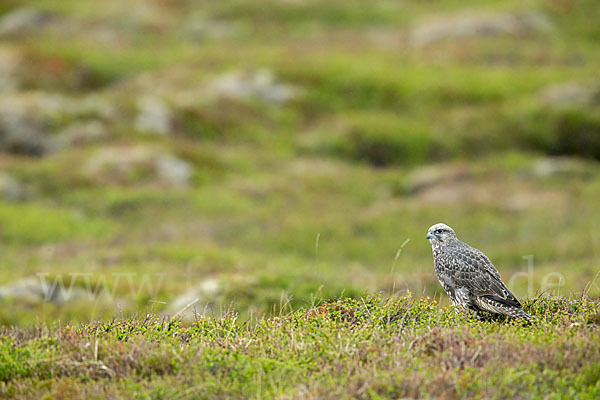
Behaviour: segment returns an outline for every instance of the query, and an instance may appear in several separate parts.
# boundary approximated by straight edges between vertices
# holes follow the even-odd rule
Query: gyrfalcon
[[[432,245],[434,268],[440,283],[454,305],[464,311],[472,310],[478,318],[481,311],[505,315],[515,318],[523,319],[531,323],[535,322],[533,318],[521,309],[521,304],[502,281],[498,271],[486,255],[474,248],[459,240],[452,228],[442,223],[438,223],[430,227],[426,237]]]

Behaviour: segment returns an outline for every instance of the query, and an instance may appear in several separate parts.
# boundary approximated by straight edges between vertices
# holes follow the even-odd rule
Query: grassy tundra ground
[[[244,325],[237,322],[234,313],[219,319],[199,319],[190,326],[182,326],[180,321],[147,316],[100,321],[80,326],[68,326],[57,329],[4,329],[2,342],[0,378],[5,382],[0,390],[3,396],[63,398],[261,398],[413,398],[417,397],[454,398],[562,398],[597,399],[600,394],[600,315],[597,304],[583,299],[542,299],[524,305],[540,322],[535,327],[495,321],[483,322],[456,314],[428,299],[408,297],[346,299],[325,303],[289,314],[263,319]]]
[[[243,316],[306,306],[312,298],[357,297],[371,292],[405,290],[440,298],[425,232],[429,226],[442,220],[455,228],[460,238],[486,252],[519,297],[532,297],[548,288],[555,295],[586,292],[592,297],[600,295],[599,271],[600,121],[597,73],[600,68],[598,9],[594,1],[484,2],[474,10],[467,1],[416,2],[306,1],[292,4],[276,1],[247,2],[139,1],[8,1],[0,7],[5,19],[0,31],[3,78],[0,87],[0,239],[2,243],[1,297],[8,306],[0,316],[3,324],[27,325],[59,319],[81,321],[151,309],[172,314],[194,299],[218,314],[233,304]],[[73,288],[73,294],[39,302],[39,294],[10,295],[43,280],[50,286]]]
[[[595,0],[462,1],[262,0],[201,1],[181,0],[5,0],[0,6],[0,323],[5,326],[0,341],[0,379],[4,396],[39,397],[105,396],[180,397],[449,397],[598,397],[598,297],[600,293],[600,164],[600,8]],[[539,327],[477,322],[454,316],[434,276],[426,229],[440,220],[454,227],[460,238],[487,253],[515,293],[540,320]],[[161,319],[190,305],[181,324]],[[161,317],[128,319],[133,314],[155,313]],[[198,323],[190,315],[194,309],[204,316]],[[415,299],[396,298],[409,289]],[[547,289],[545,296],[532,306],[533,298]],[[381,291],[383,300],[363,296]],[[211,318],[235,309],[226,318]]]

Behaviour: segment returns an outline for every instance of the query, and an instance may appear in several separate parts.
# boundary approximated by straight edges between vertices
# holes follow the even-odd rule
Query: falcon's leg
[[[455,298],[450,297],[451,302],[454,309],[455,315],[458,316],[462,313],[462,307],[453,299]]]

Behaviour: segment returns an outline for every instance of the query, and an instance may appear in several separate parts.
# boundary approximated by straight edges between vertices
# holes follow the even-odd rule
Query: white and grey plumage
[[[529,322],[533,322],[533,318],[521,309],[521,304],[502,281],[498,271],[486,255],[458,239],[453,229],[441,222],[430,227],[427,234],[427,238],[432,245],[434,267],[440,283],[454,305],[465,311],[470,310],[475,311],[477,317],[480,311],[502,314],[515,318],[523,319]]]

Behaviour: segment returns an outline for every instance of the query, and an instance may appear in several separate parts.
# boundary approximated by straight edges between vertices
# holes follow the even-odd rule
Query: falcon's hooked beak
[[[430,232],[428,232],[426,236],[426,239],[432,239],[434,238],[434,234]]]

